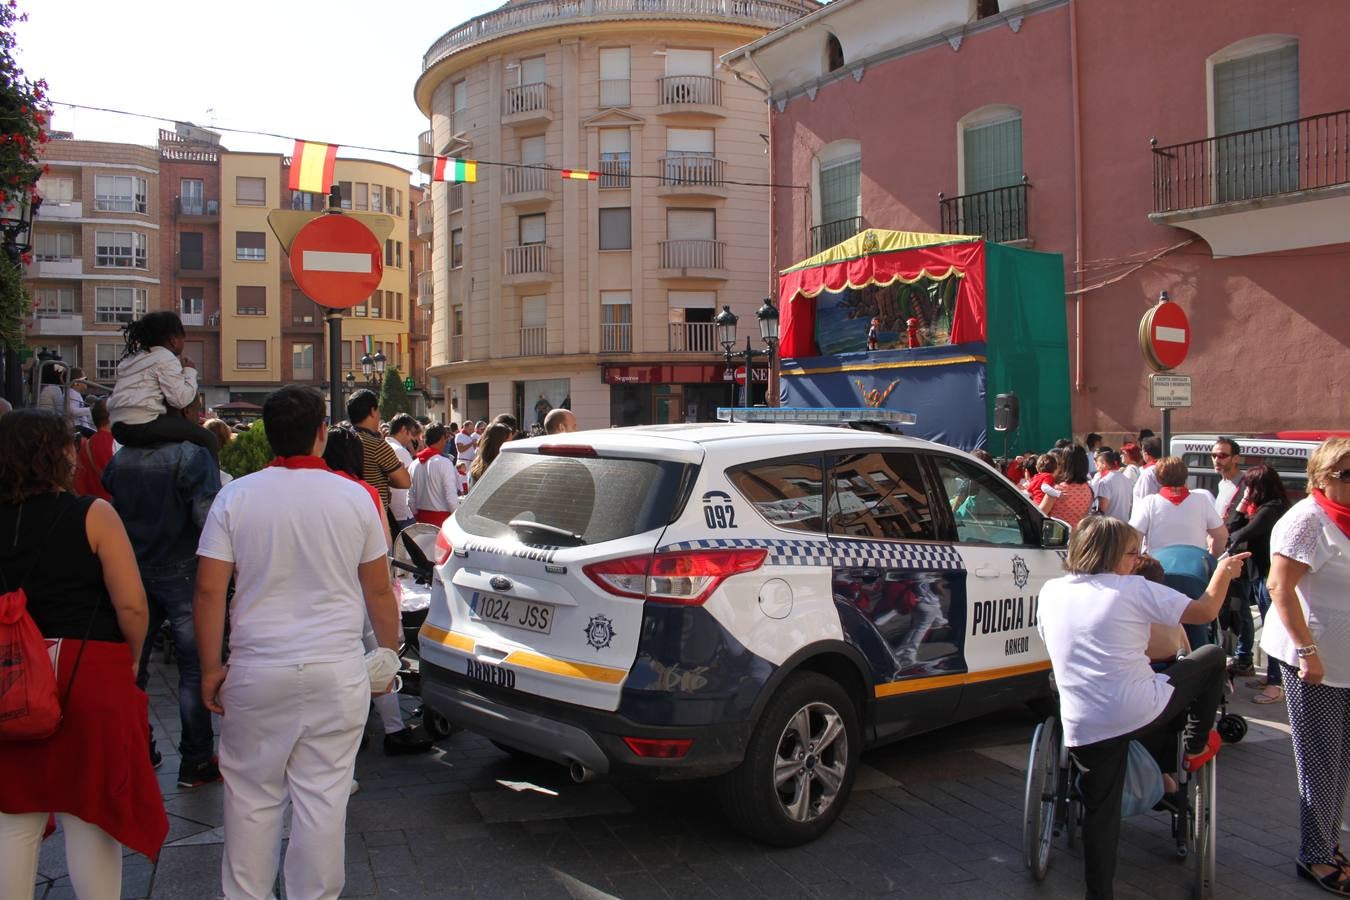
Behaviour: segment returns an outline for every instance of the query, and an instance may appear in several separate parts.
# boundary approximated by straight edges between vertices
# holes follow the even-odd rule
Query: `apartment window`
[[[828,33],[826,37],[825,56],[826,72],[834,72],[844,67],[844,56],[841,44],[835,35]]]
[[[314,380],[315,348],[314,343],[294,343],[292,347],[292,378],[298,381]]]
[[[351,371],[353,367],[353,344],[344,340],[341,344],[341,359],[340,368],[345,371]]]
[[[544,135],[536,135],[520,139],[520,155],[522,164],[530,166],[543,166],[546,162],[546,144]]]
[[[627,207],[599,209],[599,250],[631,250],[631,210]]]
[[[386,239],[384,249],[384,264],[387,266],[393,266],[394,262],[394,243],[393,239]]]
[[[45,204],[56,205],[74,202],[74,181],[73,177],[43,175],[39,183],[40,193]]]
[[[716,216],[714,210],[677,208],[667,210],[667,240],[716,240]]]
[[[34,293],[34,309],[38,318],[52,318],[80,314],[80,308],[76,289],[72,287],[54,287],[37,287]]]
[[[452,308],[452,313],[451,332],[452,336],[462,337],[464,330],[464,311],[462,305],[457,305]]]
[[[600,81],[599,86],[600,95],[599,104],[600,108],[617,107],[627,107],[630,103],[630,50],[626,47],[619,48],[602,48],[599,52]]]
[[[382,186],[377,184],[370,184],[370,210],[376,212],[384,212],[383,198],[384,190]]]
[[[103,267],[130,268],[147,269],[147,235],[135,232],[107,231],[97,231],[95,234],[96,244],[95,265]]]
[[[61,343],[48,345],[53,350],[58,353],[61,359],[70,365],[77,366],[81,365],[81,346],[79,342]]]
[[[972,194],[1019,184],[1023,173],[1021,112],[1016,110],[992,111],[993,119],[968,124],[963,128],[964,174],[963,194]]]
[[[369,209],[369,188],[367,184],[359,182],[354,184],[354,209],[361,212]]]
[[[452,85],[453,104],[453,120],[450,131],[453,135],[467,130],[467,81],[459,80]]]
[[[125,324],[145,314],[147,310],[148,293],[145,289],[126,287],[99,286],[95,290],[95,299],[96,303],[95,320],[96,324]]]
[[[67,232],[39,232],[34,235],[34,252],[36,260],[49,262],[69,261],[75,257],[75,234]]]
[[[820,225],[855,219],[861,216],[861,204],[860,183],[861,161],[856,142],[847,142],[835,151],[843,156],[821,156],[819,173],[820,187]]]
[[[340,204],[342,209],[352,210],[353,185],[350,181],[339,181]]]
[[[129,176],[95,175],[96,210],[101,211],[147,213],[147,180],[141,177]]]
[[[180,179],[179,192],[180,213],[187,215],[202,215],[205,207],[204,194],[204,182],[200,179]]]
[[[547,351],[547,296],[530,296],[521,299],[521,319],[520,356],[535,356],[544,355]]]
[[[666,154],[663,174],[666,182],[672,184],[705,184],[719,182],[714,163],[714,129],[680,128],[666,128]]]
[[[392,187],[385,187],[385,202],[384,204],[386,212],[396,215],[401,215],[401,205],[396,205],[395,200],[395,189]]]
[[[238,285],[236,289],[236,314],[240,316],[266,316],[266,286],[254,286]]]
[[[320,316],[317,305],[299,290],[291,290],[291,308],[292,322],[297,325],[312,324],[320,320]]]
[[[600,170],[601,174],[598,184],[598,188],[625,188],[630,186],[631,146],[631,134],[628,128],[614,128],[599,130],[600,158]]]
[[[665,60],[665,71],[667,76],[713,76],[713,55],[711,50],[705,49],[667,49]]]
[[[403,254],[404,246],[403,242],[400,240],[395,242],[395,262],[394,264],[396,268],[403,268]]]
[[[519,66],[519,82],[520,86],[544,83],[546,72],[546,59],[543,55],[521,59]]]
[[[235,201],[237,205],[246,206],[266,206],[266,179],[259,177],[237,176],[236,181]]]
[[[457,269],[464,264],[464,228],[457,228],[450,232],[450,268]]]
[[[1218,200],[1224,202],[1298,190],[1299,138],[1296,121],[1299,117],[1299,72],[1298,45],[1294,42],[1271,48],[1272,38],[1256,38],[1237,45],[1251,49],[1242,55],[1217,61],[1213,64],[1213,100]],[[1234,133],[1264,128],[1256,134],[1238,135]]]
[[[264,232],[241,232],[236,232],[236,260],[247,261],[262,261],[266,259],[266,244]]]
[[[295,191],[291,193],[291,210],[322,211],[327,209],[327,194]]]
[[[626,291],[605,291],[600,293],[601,305],[601,352],[616,352],[631,351],[632,347],[631,333],[632,319],[632,306],[631,293]]]
[[[124,349],[124,345],[120,343],[111,344],[105,343],[98,343],[95,348],[96,352],[95,379],[105,383],[115,381],[117,376],[116,371]]]
[[[180,288],[179,312],[185,325],[204,325],[204,288],[199,286]]]
[[[185,341],[184,346],[183,356],[197,363],[197,367],[199,375],[199,380],[205,380],[206,362],[206,345],[204,341],[191,341]]]
[[[546,217],[544,213],[520,216],[518,220],[518,241],[521,246],[544,243],[546,239]]]
[[[369,298],[368,299],[352,306],[351,308],[351,315],[355,317],[367,317],[369,309]]]
[[[378,290],[372,294],[370,301],[370,316],[376,318],[381,318],[385,300],[385,292]]]
[[[263,369],[267,367],[266,340],[237,340],[236,345],[236,369]]]
[[[180,254],[179,259],[180,269],[198,271],[204,268],[203,234],[198,232],[180,232],[179,237]]]

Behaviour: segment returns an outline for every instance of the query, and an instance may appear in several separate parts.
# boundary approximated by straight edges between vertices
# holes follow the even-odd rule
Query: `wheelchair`
[[[401,693],[421,697],[419,633],[429,610],[434,571],[432,560],[435,540],[440,528],[428,524],[414,523],[397,534],[390,557],[400,608],[402,636],[399,649]],[[442,715],[420,705],[413,714],[421,717],[424,729],[431,738],[439,740],[453,733],[453,727]]]
[[[1063,741],[1062,724],[1057,715],[1052,715],[1036,728],[1030,747],[1024,797],[1023,828],[1024,862],[1036,881],[1043,880],[1049,869],[1052,847],[1056,839],[1063,837],[1068,847],[1073,848],[1082,824],[1083,810],[1075,782],[1081,771]],[[1167,805],[1178,859],[1191,863],[1191,897],[1200,900],[1214,896],[1216,871],[1216,825],[1217,755],[1193,774],[1183,768],[1184,743],[1178,734],[1174,777],[1178,785],[1176,806]]]

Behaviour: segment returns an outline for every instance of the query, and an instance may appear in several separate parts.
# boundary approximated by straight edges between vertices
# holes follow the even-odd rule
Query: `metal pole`
[[[343,387],[341,367],[342,333],[342,315],[337,309],[329,309],[324,317],[328,327],[328,378],[330,386],[330,424],[335,424],[345,419],[345,409],[342,397]]]
[[[1162,411],[1161,437],[1162,447],[1161,451],[1164,456],[1170,456],[1171,428],[1171,417],[1172,409],[1169,407],[1164,407]]]
[[[751,338],[747,335],[746,339],[745,358],[745,382],[743,388],[743,405],[747,410],[751,405],[750,398],[751,388],[753,380],[752,375],[753,353],[751,342]]]

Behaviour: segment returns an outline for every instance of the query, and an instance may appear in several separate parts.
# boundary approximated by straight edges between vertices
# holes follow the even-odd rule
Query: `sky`
[[[424,51],[451,27],[500,5],[503,0],[376,0],[237,0],[229,5],[186,0],[128,0],[111,6],[104,0],[19,0],[19,11],[28,13],[28,22],[17,25],[18,61],[31,79],[46,78],[52,100],[164,117],[161,121],[54,106],[53,127],[82,139],[156,145],[158,130],[176,120],[208,127],[245,129],[343,145],[338,157],[376,158],[415,172],[418,135],[429,126],[411,97]],[[222,143],[230,149],[290,154],[291,140],[222,131]],[[353,145],[405,151],[407,155],[350,149]]]

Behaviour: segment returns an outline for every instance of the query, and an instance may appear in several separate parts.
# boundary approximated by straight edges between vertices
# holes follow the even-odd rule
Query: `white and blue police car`
[[[871,431],[805,425],[716,423],[641,427],[558,435],[509,443],[436,538],[437,583],[420,639],[423,701],[449,721],[510,749],[567,764],[578,781],[606,773],[637,773],[661,779],[717,777],[726,814],[738,828],[769,844],[790,845],[812,840],[837,818],[851,789],[862,749],[1020,702],[1045,701],[1050,695],[1048,656],[1035,628],[1039,586],[1060,573],[1068,528],[1042,515],[1002,476],[968,454],[927,441]]]

